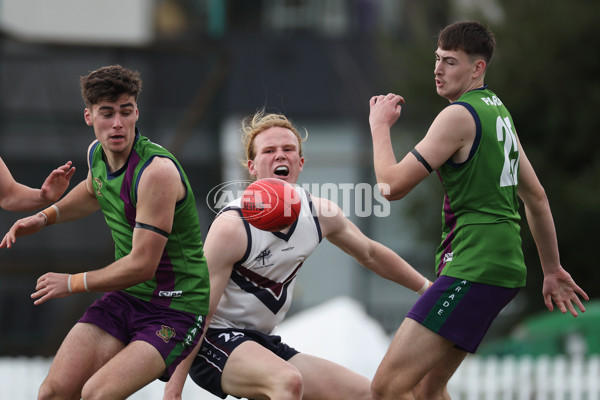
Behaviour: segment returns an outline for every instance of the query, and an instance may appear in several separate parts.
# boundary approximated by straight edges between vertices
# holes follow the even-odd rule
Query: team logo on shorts
[[[173,338],[175,336],[176,332],[174,328],[164,325],[162,325],[160,330],[156,332],[156,335],[162,339],[165,343],[168,343],[172,337]]]

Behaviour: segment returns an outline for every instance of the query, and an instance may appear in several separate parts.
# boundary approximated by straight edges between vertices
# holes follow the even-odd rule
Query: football
[[[241,203],[241,210],[245,219],[256,228],[267,231],[279,231],[289,226],[295,222],[301,210],[300,197],[293,186],[282,180],[274,178],[266,178],[254,182],[247,187],[242,196]]]

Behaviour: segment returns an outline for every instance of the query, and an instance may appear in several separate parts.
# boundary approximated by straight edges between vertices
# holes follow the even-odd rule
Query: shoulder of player
[[[228,243],[233,242],[239,245],[241,240],[246,240],[246,230],[242,219],[238,211],[232,209],[220,213],[211,224],[208,231],[206,240],[218,238],[224,238]]]
[[[87,149],[88,155],[90,151],[91,151],[95,144],[99,142],[96,138],[95,140],[92,141],[88,147],[88,151]]]
[[[475,120],[472,114],[466,107],[456,104],[452,104],[441,111],[437,116],[431,125],[427,133],[427,136],[435,138],[437,143],[444,143],[448,141],[462,143],[466,140],[475,136],[476,130]]]
[[[346,222],[346,218],[341,208],[337,204],[330,200],[323,198],[311,196],[315,212],[322,230],[322,233],[324,237],[341,230],[345,227]]]
[[[445,123],[463,123],[469,120],[473,120],[473,117],[469,109],[460,103],[452,103],[440,111],[435,120],[441,120]]]
[[[180,175],[178,169],[173,160],[169,158],[165,157],[154,157],[152,160],[144,170],[142,175],[146,178],[150,178],[157,183],[167,181],[173,179],[179,180]]]
[[[99,142],[97,139],[93,141],[92,141],[88,147],[87,152],[87,156],[86,158],[88,162],[88,167],[89,165],[89,161],[91,153],[95,147]]]

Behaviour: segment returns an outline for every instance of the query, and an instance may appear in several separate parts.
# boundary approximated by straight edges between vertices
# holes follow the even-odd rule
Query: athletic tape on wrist
[[[423,286],[423,287],[416,292],[418,295],[422,295],[432,284],[427,278]]]
[[[44,226],[55,224],[58,220],[60,213],[60,211],[58,207],[54,204],[53,205],[40,212],[40,213],[44,215],[45,219],[45,223]]]
[[[70,288],[69,292],[72,294],[82,292],[84,291],[89,292],[87,285],[87,272],[81,273],[69,276],[69,288]]]

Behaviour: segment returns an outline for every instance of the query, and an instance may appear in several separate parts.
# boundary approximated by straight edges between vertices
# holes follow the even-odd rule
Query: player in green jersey
[[[550,208],[545,192],[521,146],[511,117],[501,100],[485,86],[484,77],[495,48],[495,38],[487,28],[476,22],[461,22],[447,26],[440,32],[434,70],[437,93],[451,102],[435,119],[424,138],[400,162],[396,160],[391,143],[390,130],[399,117],[404,99],[396,94],[374,96],[370,101],[371,110],[369,119],[373,141],[374,165],[377,181],[389,186],[390,192],[387,198],[393,200],[402,198],[433,171],[437,172],[444,188],[442,239],[436,255],[436,281],[415,304],[403,322],[379,367],[372,384],[374,399],[450,399],[446,384],[469,352],[475,352],[490,325],[504,306],[511,301],[525,284],[526,271],[521,248],[518,197],[523,201],[528,223],[538,248],[544,276],[543,295],[546,306],[552,311],[554,302],[561,312],[578,316],[576,307],[585,312],[580,296],[587,301],[588,297],[560,264],[556,233]]]
[[[115,65],[100,68],[81,78],[82,94],[85,102],[84,119],[87,125],[93,127],[96,139],[88,149],[88,177],[54,205],[39,213],[16,222],[4,238],[0,247],[12,247],[17,237],[34,233],[51,224],[71,221],[101,210],[110,229],[115,243],[115,261],[106,267],[72,275],[49,273],[39,277],[33,297],[35,305],[80,292],[106,292],[103,297],[92,304],[64,340],[39,391],[39,399],[66,399],[93,398],[124,399],[157,378],[168,379],[180,362],[193,350],[203,333],[209,298],[208,270],[204,256],[196,205],[189,182],[178,161],[165,149],[142,136],[135,126],[139,115],[137,100],[143,84],[138,72]]]

